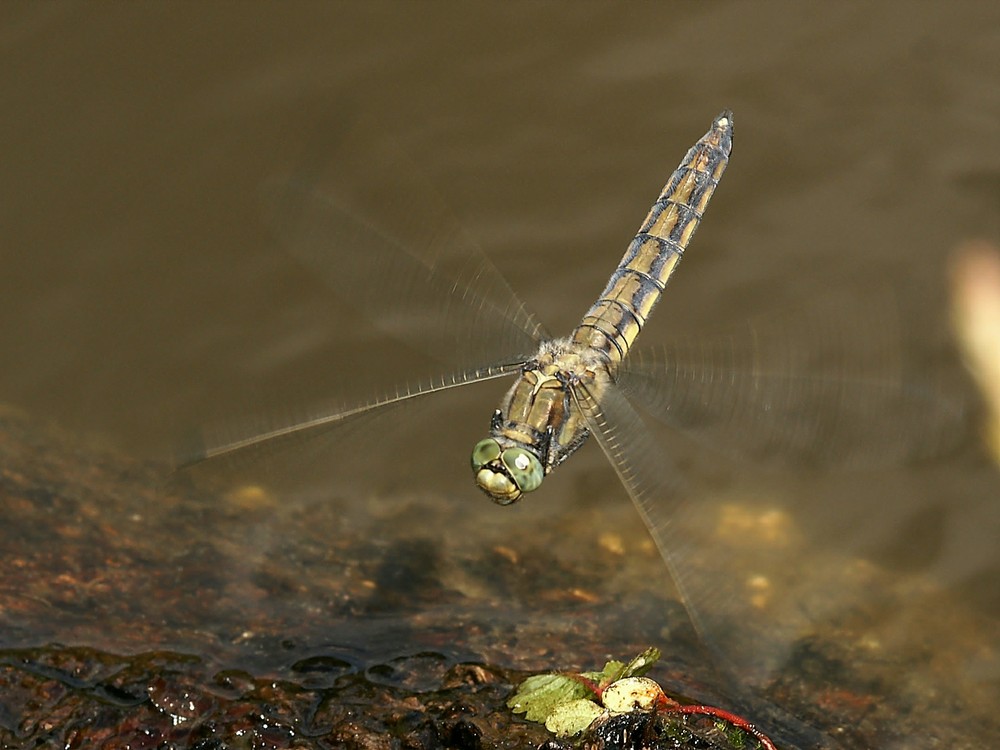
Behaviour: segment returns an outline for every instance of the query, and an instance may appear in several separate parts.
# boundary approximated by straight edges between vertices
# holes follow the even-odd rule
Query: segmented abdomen
[[[613,364],[623,359],[655,306],[700,222],[704,211],[727,165],[733,137],[732,112],[726,111],[717,117],[712,127],[690,150],[664,187],[600,297],[588,311],[573,334],[573,341],[603,351]]]

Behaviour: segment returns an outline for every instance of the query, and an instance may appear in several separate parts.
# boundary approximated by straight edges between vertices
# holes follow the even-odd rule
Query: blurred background
[[[735,145],[729,171],[645,338],[698,334],[758,315],[798,310],[831,291],[848,300],[882,283],[915,294],[901,333],[912,347],[917,375],[942,385],[942,397],[968,403],[970,425],[962,440],[918,466],[895,464],[859,475],[753,479],[737,468],[707,478],[721,498],[763,492],[830,551],[862,555],[893,575],[926,577],[989,622],[1000,613],[1000,484],[975,425],[987,418],[964,371],[950,319],[948,269],[953,248],[970,239],[1000,240],[1000,95],[995,62],[1000,43],[1000,10],[994,3],[912,3],[487,4],[367,3],[112,4],[7,4],[0,8],[0,154],[0,269],[0,401],[141,459],[167,459],[179,433],[207,422],[334,397],[361,398],[430,365],[382,338],[314,272],[286,256],[268,229],[262,185],[313,160],[332,175],[324,135],[344,120],[371,123],[372,155],[381,141],[399,148],[550,331],[569,332],[602,286],[663,183],[684,153],[724,107],[735,112]],[[407,418],[418,430],[432,418],[440,450],[423,449],[402,478],[383,453],[377,425],[351,445],[352,493],[437,493],[472,526],[488,526],[499,538],[567,518],[585,491],[610,496],[626,520],[633,513],[597,448],[583,452],[535,505],[503,519],[468,485],[467,452],[484,431],[503,386],[493,383],[440,396],[430,415]],[[1000,671],[996,630],[974,658],[964,651],[942,673],[954,685],[996,692]],[[364,252],[364,248],[331,246],[331,268],[339,253]]]

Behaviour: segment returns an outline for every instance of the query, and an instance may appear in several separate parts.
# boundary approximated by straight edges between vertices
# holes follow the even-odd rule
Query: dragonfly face
[[[542,463],[538,456],[526,448],[515,446],[504,448],[498,439],[490,437],[478,442],[472,453],[472,466],[478,486],[500,505],[508,505],[519,499],[523,493],[533,491],[539,487],[544,477],[544,471]]]

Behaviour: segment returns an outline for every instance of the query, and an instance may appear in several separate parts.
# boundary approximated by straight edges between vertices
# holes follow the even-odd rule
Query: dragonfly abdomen
[[[602,351],[609,361],[618,362],[623,359],[654,308],[701,220],[704,211],[726,167],[732,145],[732,114],[727,111],[717,117],[712,127],[690,150],[667,182],[601,295],[585,315],[571,338],[574,342]]]

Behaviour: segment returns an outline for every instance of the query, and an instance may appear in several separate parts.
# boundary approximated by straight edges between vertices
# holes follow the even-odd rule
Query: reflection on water
[[[642,20],[612,7],[459,10],[452,6],[328,6],[324,12],[219,10],[195,27],[185,13],[118,10],[100,18],[69,6],[23,6],[3,26],[6,166],[0,179],[4,225],[0,397],[80,430],[99,430],[142,456],[156,452],[174,426],[283,409],[341,395],[351,403],[396,381],[433,371],[433,354],[401,348],[331,294],[327,283],[281,256],[261,220],[260,187],[317,136],[346,97],[402,143],[528,303],[558,332],[571,327],[594,296],[692,126],[726,106],[740,117],[736,160],[687,261],[643,339],[666,347],[666,334],[699,365],[745,363],[747,331],[796,329],[797,318],[746,327],[756,312],[815,309],[834,286],[850,299],[874,281],[904,289],[898,320],[906,370],[961,394],[959,366],[948,341],[940,280],[942,253],[960,238],[997,232],[993,98],[994,9],[840,3],[818,12],[779,4],[645,8]],[[1,546],[7,561],[0,618],[4,649],[59,643],[125,653],[183,652],[230,673],[227,690],[263,690],[269,676],[346,680],[419,651],[541,670],[574,661],[582,668],[655,642],[671,655],[657,681],[707,702],[738,708],[740,695],[696,695],[727,689],[692,643],[651,543],[597,451],[583,449],[529,506],[502,512],[471,490],[466,460],[503,388],[491,383],[353,426],[345,438],[270,458],[269,475],[309,489],[267,486],[221,496],[178,487],[164,500],[154,471],[5,420]],[[828,732],[843,746],[989,745],[996,731],[998,573],[996,472],[971,442],[925,461],[828,476],[818,462],[781,474],[760,474],[739,460],[740,439],[713,399],[685,402],[675,421],[735,448],[723,458],[667,433],[663,444],[696,498],[692,566],[703,569],[718,597],[748,613],[716,622],[713,642],[749,671],[740,675],[765,702]],[[5,651],[4,674],[47,693],[55,717],[59,690],[77,691],[99,708],[143,699],[143,691],[114,693],[117,656],[105,668],[44,664],[28,677]],[[411,216],[386,178],[380,225]],[[835,318],[878,339],[884,331],[849,305]],[[888,419],[879,424],[934,441],[917,423]],[[727,333],[702,355],[687,344],[715,330]],[[0,713],[4,729],[17,723],[24,704],[8,701]],[[148,705],[179,708],[154,685]],[[413,659],[417,687],[434,659]],[[387,321],[403,335],[424,319]],[[396,233],[419,243],[420,227],[402,226]],[[939,291],[905,296],[916,281]],[[768,721],[766,706],[742,712]],[[775,404],[788,416],[796,400]]]

